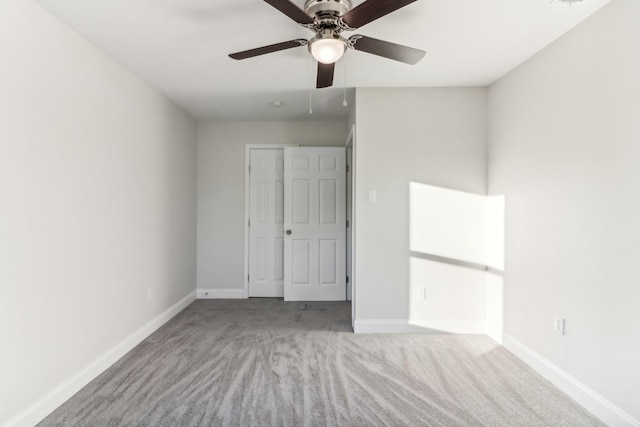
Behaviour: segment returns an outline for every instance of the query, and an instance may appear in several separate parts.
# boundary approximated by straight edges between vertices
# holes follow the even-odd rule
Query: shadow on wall
[[[504,216],[505,196],[484,196],[410,181],[409,271],[410,276],[409,323],[414,326],[455,333],[487,334],[498,342],[502,342],[504,246]]]

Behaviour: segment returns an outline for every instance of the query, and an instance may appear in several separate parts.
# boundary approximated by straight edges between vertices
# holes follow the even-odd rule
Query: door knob
[[[289,235],[293,234],[292,233],[292,231],[290,230],[286,230],[286,234]]]

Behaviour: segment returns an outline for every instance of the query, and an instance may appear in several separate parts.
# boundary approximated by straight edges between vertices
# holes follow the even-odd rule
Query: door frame
[[[346,177],[348,181],[347,186],[351,185],[351,197],[347,199],[347,218],[349,225],[346,232],[351,239],[350,252],[348,249],[346,255],[350,260],[351,268],[347,268],[347,273],[349,277],[349,282],[346,287],[350,290],[352,314],[351,317],[352,327],[354,327],[356,316],[356,231],[356,225],[355,221],[356,215],[356,125],[353,124],[347,138],[345,145],[347,152],[351,150],[350,162],[348,161],[349,172]],[[349,159],[348,154],[345,159]]]
[[[244,187],[245,198],[244,205],[244,257],[243,280],[244,298],[249,299],[249,257],[250,231],[249,227],[250,209],[250,182],[249,169],[251,154],[251,150],[256,149],[283,149],[286,147],[299,147],[299,144],[245,144]]]

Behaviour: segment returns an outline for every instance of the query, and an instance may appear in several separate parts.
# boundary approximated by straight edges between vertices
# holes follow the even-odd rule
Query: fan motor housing
[[[305,12],[312,17],[319,20],[325,19],[333,17],[336,18],[341,16],[351,9],[351,4],[349,0],[307,0],[304,7]]]

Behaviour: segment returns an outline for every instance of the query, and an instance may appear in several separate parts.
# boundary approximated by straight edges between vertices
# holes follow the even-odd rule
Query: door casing
[[[256,149],[284,149],[286,147],[300,147],[300,144],[245,144],[245,163],[244,167],[245,175],[245,192],[244,215],[244,241],[243,280],[244,298],[249,298],[249,271],[250,231],[249,227],[250,209],[250,180],[249,171],[251,156],[251,150]],[[351,250],[346,255],[350,260],[349,288],[350,300],[352,300],[352,323],[355,312],[355,241],[354,237],[355,233],[355,203],[353,203],[355,196],[352,191],[350,199],[346,202],[351,205],[350,225],[346,231],[350,236],[352,240]],[[353,150],[352,154],[355,154],[355,124],[351,130],[347,139],[345,146]],[[355,190],[355,155],[352,156],[350,168],[350,183]]]

